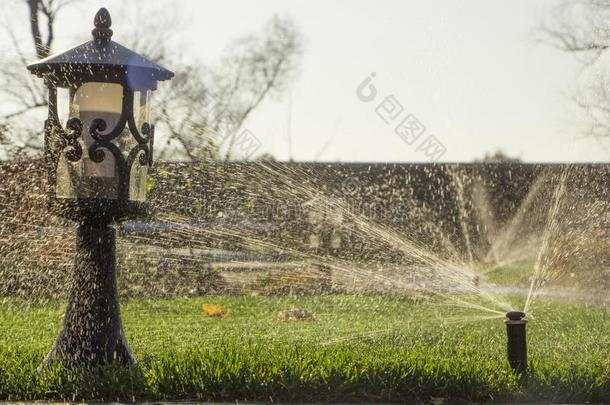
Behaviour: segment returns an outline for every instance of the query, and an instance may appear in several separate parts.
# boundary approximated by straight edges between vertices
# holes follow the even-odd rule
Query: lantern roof
[[[66,51],[49,56],[27,66],[31,73],[61,83],[68,83],[91,80],[110,81],[119,81],[135,87],[149,87],[154,88],[157,81],[167,80],[173,77],[174,73],[166,69],[112,40],[111,19],[109,12],[105,8],[101,8],[97,13],[94,19],[93,39]]]

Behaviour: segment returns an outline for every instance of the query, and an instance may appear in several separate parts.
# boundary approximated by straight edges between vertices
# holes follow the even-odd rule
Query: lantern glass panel
[[[138,91],[134,92],[134,103],[133,108],[135,121],[138,128],[141,129],[144,123],[150,123],[150,106],[151,90],[145,91]]]
[[[147,187],[148,164],[142,165],[137,157],[131,167],[129,183],[129,199],[136,201],[146,201]],[[137,128],[142,132],[142,127],[144,123],[150,123],[150,102],[151,90],[146,91],[135,91],[133,99],[134,103],[133,107],[134,119]],[[129,149],[137,146],[137,143],[133,137],[130,138]]]
[[[147,194],[147,185],[148,165],[142,165],[138,159],[136,159],[133,164],[130,174],[129,193],[129,199],[136,201],[145,201]]]
[[[91,125],[95,119],[103,119],[106,124],[106,128],[102,135],[111,132],[120,119],[122,109],[123,89],[120,84],[108,83],[88,82],[75,89],[70,89],[70,97],[69,118],[79,118],[83,127],[82,135],[78,141],[81,145],[83,152],[81,159],[76,162],[70,162],[63,153],[58,164],[56,193],[58,198],[103,198],[114,199],[118,198],[119,180],[115,157],[109,149],[100,147],[105,156],[101,162],[95,162],[89,158],[88,148],[95,142],[90,133]],[[122,149],[120,140],[130,134],[126,128],[115,143]]]
[[[57,110],[59,122],[61,126],[65,129],[68,120],[70,116],[70,89],[63,87],[57,87]]]

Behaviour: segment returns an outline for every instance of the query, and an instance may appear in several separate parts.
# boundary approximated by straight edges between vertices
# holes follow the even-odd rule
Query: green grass
[[[532,371],[528,383],[522,388],[508,366],[505,357],[505,327],[501,319],[482,320],[465,310],[398,297],[325,296],[301,298],[257,297],[216,297],[162,300],[133,300],[122,303],[124,329],[139,364],[139,369],[104,368],[83,376],[64,374],[55,369],[38,377],[35,371],[52,344],[60,326],[63,303],[34,304],[6,299],[0,301],[0,400],[24,400],[43,399],[76,400],[86,399],[131,401],[136,400],[365,401],[425,402],[437,397],[453,401],[501,401],[610,402],[610,316],[598,308],[536,301],[536,318],[528,323],[529,357]],[[311,310],[316,316],[315,322],[279,322],[275,318],[278,311],[295,307]],[[229,310],[230,319],[220,320],[203,317],[200,307],[204,302],[217,303]],[[450,313],[449,322],[441,318]]]
[[[532,278],[534,265],[533,263],[514,263],[509,265],[497,266],[487,264],[479,266],[479,270],[483,273],[485,281],[493,283],[497,285],[519,287],[529,287],[530,283],[531,276]]]

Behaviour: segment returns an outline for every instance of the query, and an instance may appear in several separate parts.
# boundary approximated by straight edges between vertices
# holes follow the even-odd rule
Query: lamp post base
[[[76,252],[73,278],[62,328],[51,351],[41,367],[57,362],[68,368],[95,366],[110,363],[121,363],[127,365],[135,362],[128,345],[121,325],[120,312],[116,282],[115,255],[115,230],[106,223],[81,223],[77,230]]]

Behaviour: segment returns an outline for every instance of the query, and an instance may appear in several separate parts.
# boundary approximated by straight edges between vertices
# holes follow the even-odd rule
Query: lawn
[[[0,400],[52,399],[79,400],[86,399],[131,401],[136,400],[319,401],[394,401],[398,402],[499,401],[610,402],[610,316],[603,310],[592,307],[536,301],[536,317],[528,323],[530,377],[523,387],[509,368],[505,356],[505,327],[501,318],[483,320],[483,314],[430,302],[419,302],[406,297],[315,296],[298,298],[278,297],[211,297],[159,300],[130,300],[123,303],[122,311],[124,328],[139,366],[131,369],[108,368],[92,371],[87,375],[68,375],[54,369],[37,377],[36,369],[51,346],[60,326],[63,303],[34,304],[8,299],[0,300]],[[315,315],[314,321],[281,321],[276,319],[278,311],[292,308],[306,309]],[[201,308],[204,303],[220,304],[229,314],[224,320],[204,316]]]
[[[533,274],[533,263],[513,263],[513,264],[501,266],[494,266],[487,264],[478,266],[477,270],[482,273],[485,281],[493,283],[499,286],[507,286],[529,288],[531,278]]]

